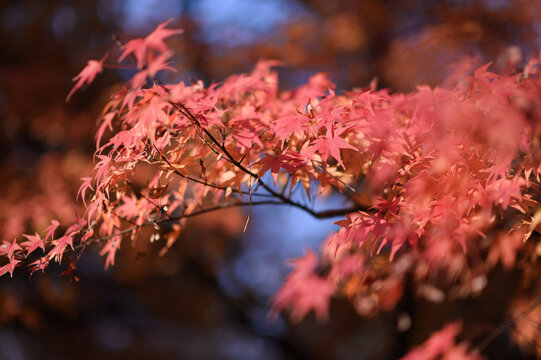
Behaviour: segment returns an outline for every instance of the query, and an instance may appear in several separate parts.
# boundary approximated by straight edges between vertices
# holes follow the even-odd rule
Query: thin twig
[[[169,169],[162,169],[165,170],[169,170],[184,179],[198,183],[202,185],[222,190],[227,191],[227,187],[222,186],[205,181],[185,175],[181,173],[176,169],[174,167],[167,157],[163,153],[161,156],[169,166]],[[239,194],[250,195],[250,192],[235,189],[231,188],[231,191]],[[266,197],[273,198],[273,196],[269,194],[265,194],[253,193],[254,196]]]

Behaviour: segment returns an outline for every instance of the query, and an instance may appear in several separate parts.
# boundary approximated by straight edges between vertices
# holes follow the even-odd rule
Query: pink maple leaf
[[[145,62],[145,56],[149,48],[163,53],[167,52],[167,47],[165,44],[164,39],[173,35],[182,33],[183,29],[165,29],[165,26],[171,22],[171,18],[157,26],[155,30],[145,38],[139,38],[131,40],[122,47],[124,51],[120,56],[118,61],[120,62],[124,60],[129,54],[133,54],[136,60],[138,68],[143,69]]]
[[[92,184],[92,180],[94,180],[90,177],[84,177],[80,179],[83,180],[83,183],[79,189],[77,195],[77,199],[80,196],[83,201],[83,204],[86,206],[85,198],[86,192],[88,189],[93,190]]]
[[[109,268],[109,266],[114,265],[115,255],[116,255],[116,251],[120,248],[121,238],[117,236],[115,236],[108,240],[108,241],[105,246],[101,249],[100,254],[101,255],[107,255],[106,258],[105,269]]]
[[[320,156],[324,167],[330,155],[337,160],[340,165],[345,168],[341,158],[340,149],[346,149],[359,150],[353,146],[339,136],[342,133],[347,129],[345,128],[339,130],[335,130],[333,135],[332,132],[327,132],[326,136],[317,139],[313,141],[311,145],[307,148],[305,152],[313,154],[316,150]]]
[[[99,193],[96,193],[93,199],[87,208],[87,214],[89,221],[95,213],[101,214],[104,201],[106,200],[105,195],[105,194],[101,192],[97,192]]]
[[[12,259],[15,252],[15,251],[22,250],[22,249],[17,243],[15,238],[12,243],[7,242],[9,241],[4,241],[2,245],[0,247],[0,255],[5,255],[10,259]]]
[[[80,244],[84,244],[89,239],[93,236],[94,236],[94,230],[92,229],[90,229],[86,231],[80,239]]]
[[[293,134],[303,134],[307,127],[308,123],[308,119],[305,115],[291,114],[286,114],[275,121],[274,125],[275,129],[275,133],[282,141],[282,143]]]
[[[71,236],[73,237],[83,229],[83,227],[87,225],[87,221],[80,217],[76,214],[76,222],[69,226],[66,230],[65,235]]]
[[[317,264],[317,257],[313,251],[308,251],[305,256],[292,262],[296,268],[289,276],[281,289],[276,293],[273,310],[279,312],[286,308],[291,308],[291,317],[293,321],[297,322],[301,320],[312,310],[314,311],[318,320],[323,321],[328,318],[328,311],[330,299],[334,290],[334,285],[329,281],[313,273],[313,270]]]
[[[467,353],[467,347],[465,343],[456,344],[455,339],[456,335],[460,332],[461,328],[460,321],[446,325],[443,329],[433,333],[427,341],[421,345],[415,348],[400,360],[425,360],[448,359],[481,360],[481,357],[475,352],[471,352]]]
[[[60,224],[57,220],[52,220],[51,225],[48,226],[45,230],[46,234],[44,240],[47,240],[48,238],[52,238],[50,239],[53,240],[53,237],[56,230]]]
[[[21,244],[26,250],[27,251],[26,256],[27,256],[34,251],[39,248],[40,248],[45,251],[44,245],[44,241],[36,231],[35,235],[23,235],[24,237],[28,239],[29,240],[22,243]]]
[[[122,47],[124,51],[119,57],[118,62],[123,61],[129,54],[133,54],[136,60],[138,68],[143,68],[144,63],[144,59],[146,51],[146,46],[143,38],[138,38],[129,41],[124,45]]]
[[[96,133],[96,148],[99,148],[100,143],[104,133],[107,127],[108,127],[111,132],[113,130],[112,125],[111,123],[115,116],[115,112],[111,112],[106,114],[102,117],[103,120],[98,129]]]
[[[31,263],[30,266],[31,275],[35,272],[41,269],[42,273],[49,264],[49,260],[46,258],[42,257],[37,260]]]
[[[1,267],[0,268],[0,277],[9,272],[11,277],[13,277],[13,272],[15,268],[15,267],[20,261],[16,259],[12,258],[9,263]]]
[[[73,238],[70,236],[65,235],[55,241],[55,246],[47,255],[48,259],[50,260],[54,258],[60,263],[61,262],[62,256],[65,250],[68,245],[73,249]]]
[[[164,42],[164,39],[176,34],[180,34],[184,31],[181,29],[164,29],[173,19],[170,19],[163,22],[157,26],[155,30],[144,39],[145,44],[150,48],[154,49],[161,52],[167,52],[167,47]]]
[[[282,167],[284,163],[284,159],[283,155],[275,156],[266,155],[264,158],[259,160],[256,164],[260,164],[262,165],[259,171],[259,177],[262,177],[270,168],[271,174],[274,180],[274,184],[277,185],[277,180],[279,175],[280,167]]]
[[[150,63],[146,69],[141,71],[134,75],[131,81],[132,88],[136,89],[140,87],[145,84],[147,78],[154,78],[157,73],[162,70],[169,70],[175,72],[176,70],[170,66],[169,67],[170,62],[166,62],[171,55],[171,52],[164,52],[154,59]]]
[[[104,62],[108,55],[107,54],[100,60],[89,60],[87,64],[83,69],[77,76],[73,78],[73,81],[77,81],[75,85],[69,93],[66,99],[67,103],[74,93],[79,89],[86,83],[87,85],[92,83],[96,77],[98,73],[102,71]]]

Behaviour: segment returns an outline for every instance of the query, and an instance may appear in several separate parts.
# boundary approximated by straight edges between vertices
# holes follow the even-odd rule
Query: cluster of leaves
[[[400,298],[404,284],[411,279],[417,285],[418,293],[434,301],[443,300],[445,296],[464,297],[485,287],[487,272],[499,262],[506,268],[514,267],[517,252],[530,237],[539,223],[538,201],[539,161],[539,81],[531,76],[536,69],[537,60],[530,63],[525,73],[510,77],[501,77],[487,71],[488,65],[476,70],[473,77],[466,77],[453,89],[434,89],[419,87],[417,92],[406,95],[390,95],[384,91],[347,94],[349,102],[346,112],[354,121],[355,132],[347,140],[359,149],[345,163],[346,169],[355,168],[362,181],[355,189],[371,197],[369,210],[345,214],[347,219],[337,222],[342,228],[325,241],[323,261],[331,267],[324,278],[351,298],[360,314],[372,314],[380,308],[391,309]],[[303,289],[298,283],[296,273],[312,274],[318,261],[302,261],[286,283],[281,295],[290,288],[309,293],[316,289]],[[303,314],[310,309],[325,315],[327,308],[323,303],[305,308],[297,301],[301,294],[279,298],[279,308],[291,307]],[[388,249],[388,264],[377,255]]]
[[[299,208],[318,218],[346,217],[337,222],[341,229],[326,239],[320,259],[313,251],[294,262],[296,267],[275,297],[275,311],[290,310],[293,320],[300,320],[312,310],[319,319],[326,319],[332,295],[347,296],[359,314],[368,315],[393,308],[401,298],[406,283],[413,285],[418,295],[433,301],[466,296],[484,289],[488,272],[499,263],[508,269],[515,265],[518,251],[538,238],[532,235],[541,221],[538,196],[541,167],[541,80],[537,75],[538,59],[531,60],[523,71],[513,76],[500,76],[488,71],[488,64],[476,70],[473,75],[455,74],[455,86],[443,88],[420,87],[410,94],[394,94],[371,86],[336,95],[333,84],[324,74],[317,74],[295,91],[279,91],[274,61],[260,61],[251,73],[232,76],[206,88],[202,82],[163,84],[157,77],[158,72],[174,70],[167,61],[172,56],[163,40],[181,30],[166,28],[167,21],[146,37],[123,44],[119,62],[133,58],[137,70],[126,86],[114,94],[103,111],[97,134],[96,163],[93,176],[84,178],[79,194],[87,208],[85,215],[67,228],[55,220],[41,234],[25,235],[26,241],[4,241],[0,254],[6,261],[0,274],[12,273],[19,263],[30,262],[30,271],[44,270],[52,260],[60,262],[67,251],[79,257],[89,244],[99,244],[107,267],[114,264],[116,254],[123,240],[142,238],[142,228],[155,228],[149,242],[164,238],[163,251],[167,251],[180,234],[187,218],[232,206],[283,205]],[[342,209],[315,211],[310,200],[315,189],[319,195],[341,193],[350,205]],[[108,66],[105,55],[101,60],[91,60],[78,76],[69,97]],[[446,328],[438,336],[453,345],[457,327]],[[307,195],[304,203],[291,196],[296,190]],[[537,253],[527,256],[531,264],[537,262]],[[433,358],[451,350],[434,350]],[[456,345],[455,352],[466,352],[464,345]]]

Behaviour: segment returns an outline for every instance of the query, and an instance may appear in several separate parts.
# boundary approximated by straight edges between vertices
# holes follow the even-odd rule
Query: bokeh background
[[[493,61],[492,70],[506,72],[518,67],[541,50],[541,1],[525,0],[190,0],[0,0],[0,239],[5,242],[45,227],[52,217],[68,223],[85,210],[74,199],[82,177],[91,173],[96,120],[109,95],[130,75],[126,70],[106,70],[91,86],[76,94],[68,105],[64,100],[72,85],[71,80],[90,59],[96,59],[117,46],[111,36],[124,40],[148,34],[159,23],[172,17],[171,26],[184,28],[184,35],[169,39],[177,71],[168,81],[201,79],[207,84],[220,81],[232,73],[249,71],[259,59],[277,59],[285,65],[277,69],[283,90],[296,87],[318,72],[327,72],[341,90],[364,86],[377,77],[378,87],[410,92],[419,84],[439,85],[454,68]],[[106,271],[103,260],[94,248],[86,251],[74,272],[62,274],[66,268],[51,268],[47,274],[29,275],[20,270],[14,279],[0,277],[0,359],[359,359],[395,359],[442,324],[442,314],[458,316],[490,326],[499,322],[515,285],[513,274],[496,274],[497,290],[489,286],[484,295],[465,304],[428,305],[407,297],[396,311],[370,319],[360,319],[344,299],[332,300],[330,322],[319,325],[312,316],[295,325],[280,317],[272,323],[267,317],[271,297],[289,271],[284,259],[300,256],[307,246],[316,250],[336,220],[314,220],[296,209],[256,208],[246,232],[242,231],[246,219],[242,210],[226,210],[194,219],[173,248],[163,257],[157,256],[158,245],[124,243],[115,267]],[[532,356],[522,352],[504,335],[486,350],[492,359],[503,353],[515,358]],[[412,326],[398,330],[397,319],[413,319]],[[336,206],[341,199],[332,196],[319,206]]]

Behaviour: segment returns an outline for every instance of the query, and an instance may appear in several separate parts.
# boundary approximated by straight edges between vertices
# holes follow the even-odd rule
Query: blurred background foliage
[[[375,77],[380,87],[409,92],[418,84],[440,85],[452,69],[449,64],[481,64],[494,60],[492,70],[507,72],[541,50],[541,2],[528,0],[257,0],[0,0],[0,241],[43,229],[53,217],[67,224],[85,209],[74,200],[81,178],[91,172],[96,120],[105,101],[129,74],[123,70],[106,70],[93,85],[76,95],[68,105],[64,100],[72,85],[71,78],[81,70],[88,59],[97,59],[116,46],[112,34],[123,40],[146,34],[165,19],[173,18],[173,26],[185,29],[184,35],[170,39],[177,71],[168,81],[201,79],[207,84],[220,81],[232,73],[249,71],[260,58],[281,60],[284,66],[277,69],[284,90],[300,85],[317,72],[326,71],[341,90],[365,86]],[[503,310],[513,298],[513,274],[496,274],[499,283],[468,303],[431,305],[407,297],[396,311],[371,319],[358,318],[347,302],[336,298],[331,307],[331,321],[318,325],[312,316],[295,326],[282,318],[270,323],[267,318],[270,298],[288,271],[283,260],[301,255],[305,246],[315,248],[333,227],[332,221],[316,221],[293,209],[260,208],[255,213],[246,233],[242,232],[246,215],[234,209],[206,215],[190,222],[177,244],[163,257],[158,256],[156,243],[124,243],[116,266],[105,272],[103,259],[90,248],[71,272],[61,267],[28,279],[28,274],[18,273],[15,279],[0,278],[0,359],[381,359],[396,358],[442,324],[441,314],[460,316],[490,328],[504,317]],[[503,353],[525,357],[507,337],[493,342],[486,352],[494,359]]]

